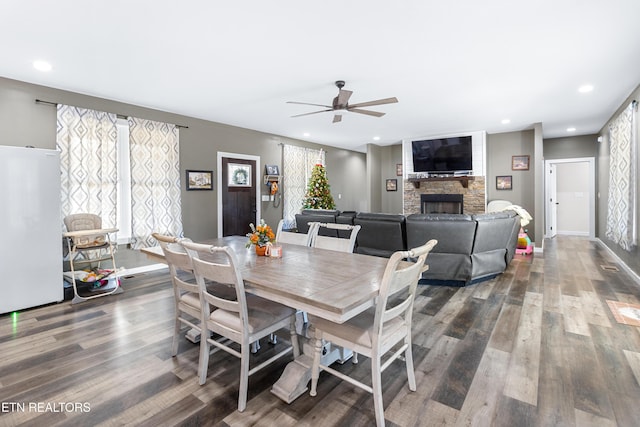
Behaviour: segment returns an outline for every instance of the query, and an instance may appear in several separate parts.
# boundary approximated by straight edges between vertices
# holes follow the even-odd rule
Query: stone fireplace
[[[455,195],[462,196],[462,212],[465,214],[476,214],[485,213],[485,177],[481,176],[469,177],[468,182],[464,183],[459,180],[454,179],[448,180],[443,178],[431,180],[430,179],[417,183],[412,182],[407,179],[403,180],[403,200],[404,214],[407,215],[422,212],[422,195]]]
[[[421,206],[421,213],[444,213],[459,214],[463,213],[463,200],[464,196],[461,194],[420,194]]]

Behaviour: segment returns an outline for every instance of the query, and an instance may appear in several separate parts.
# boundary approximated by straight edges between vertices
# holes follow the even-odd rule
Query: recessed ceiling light
[[[510,123],[510,119],[504,119],[500,122],[503,124],[508,124]]]
[[[575,132],[576,130],[576,128],[574,127],[569,127],[568,129],[567,127],[567,132]]]
[[[594,89],[592,85],[586,84],[587,85],[580,86],[577,90],[581,93],[587,93],[593,91],[593,89]]]
[[[375,136],[374,135],[373,140],[378,141],[380,140],[380,137],[379,136]]]
[[[33,64],[34,68],[38,70],[43,72],[47,72],[51,70],[52,66],[49,62],[41,60],[37,60],[33,62]]]
[[[304,137],[309,137],[310,135],[310,133],[306,132],[304,133],[303,134]]]

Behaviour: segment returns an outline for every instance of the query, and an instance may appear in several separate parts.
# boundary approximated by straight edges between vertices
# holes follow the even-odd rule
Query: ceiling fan
[[[341,89],[345,86],[345,81],[339,80],[334,83],[339,89],[338,95],[333,100],[332,105],[317,104],[311,103],[289,101],[286,103],[305,105],[309,105],[321,107],[325,107],[326,109],[314,112],[299,114],[291,117],[298,117],[326,112],[335,111],[333,123],[341,122],[342,118],[341,111],[346,111],[368,115],[378,117],[382,117],[386,113],[362,109],[360,107],[366,107],[394,103],[398,102],[397,98],[393,97],[360,103],[350,105],[348,102],[353,92],[352,91]]]

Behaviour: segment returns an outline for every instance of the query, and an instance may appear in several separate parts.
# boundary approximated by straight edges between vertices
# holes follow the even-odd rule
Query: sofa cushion
[[[433,249],[429,257],[432,260],[431,254],[437,253],[461,254],[470,256],[473,246],[476,224],[470,215],[462,214],[413,214],[408,216],[406,220],[407,240],[407,248],[412,248],[420,246],[432,239],[438,240],[438,244]]]
[[[308,233],[310,222],[335,223],[339,211],[333,210],[322,210],[304,209],[301,214],[295,214],[297,231],[300,233]],[[337,237],[337,231],[324,228],[320,231],[319,235],[322,235],[332,237]]]
[[[362,227],[357,237],[356,250],[357,253],[386,257],[390,257],[392,253],[401,250],[406,250],[406,238],[405,217],[402,215],[378,213],[358,213],[354,219],[354,224]]]

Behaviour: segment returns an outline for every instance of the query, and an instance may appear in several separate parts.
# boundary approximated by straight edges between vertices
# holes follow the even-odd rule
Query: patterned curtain
[[[130,138],[132,225],[132,247],[136,249],[152,246],[156,243],[151,234],[155,232],[177,236],[182,236],[179,158],[179,144],[178,131],[175,125],[136,118],[129,118]]]
[[[116,115],[108,113],[60,104],[57,107],[57,145],[61,151],[62,217],[78,213],[89,213],[99,215],[102,219],[103,227],[108,228],[116,227],[117,217],[117,138]]]
[[[320,163],[326,166],[325,161],[325,152],[322,150],[316,150],[290,145],[284,145],[283,150],[283,197],[284,201],[283,212],[283,228],[288,229],[295,227],[295,214],[300,213],[301,211],[308,182],[315,164]]]
[[[636,228],[637,220],[636,200],[637,176],[636,168],[637,162],[637,142],[635,118],[635,110],[637,105],[634,100],[609,126],[610,159],[609,180],[609,193],[607,219],[606,234],[607,238],[620,245],[623,249],[628,251],[637,244],[637,232]]]

